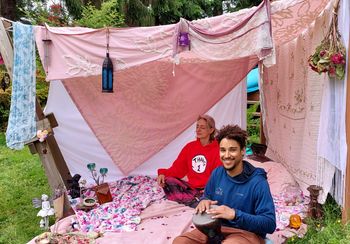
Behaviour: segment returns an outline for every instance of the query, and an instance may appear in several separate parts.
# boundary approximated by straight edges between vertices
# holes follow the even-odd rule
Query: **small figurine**
[[[48,195],[44,194],[42,194],[41,201],[41,209],[37,214],[37,216],[43,217],[42,218],[40,221],[40,227],[45,229],[49,229],[49,216],[51,216],[55,214],[55,212],[53,208],[51,206]],[[38,208],[38,205],[40,208],[40,200],[36,198],[37,199],[33,199],[33,203],[34,207]]]
[[[74,231],[79,230],[79,226],[78,221],[74,218],[72,218],[71,221],[71,231]]]
[[[79,181],[82,175],[76,174],[72,177],[72,180],[68,180],[69,188],[70,186],[69,193],[72,199],[79,197],[80,197],[80,186]]]
[[[310,193],[310,200],[308,212],[308,216],[315,219],[319,219],[323,218],[324,214],[322,206],[319,202],[318,204],[318,197],[322,188],[321,186],[314,185],[310,185],[307,189]]]
[[[80,192],[80,196],[83,200],[85,198],[85,194],[83,193],[87,190],[86,187],[87,181],[84,179],[80,179],[79,182]]]

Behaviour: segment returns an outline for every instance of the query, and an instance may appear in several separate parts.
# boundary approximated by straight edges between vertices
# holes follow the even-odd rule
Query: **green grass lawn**
[[[306,243],[309,244],[344,244],[350,244],[350,224],[343,225],[341,221],[341,209],[329,195],[326,202],[323,206],[324,214],[324,218],[319,220],[311,219],[305,219],[308,224],[308,231],[303,238],[294,237],[289,239],[287,243],[300,244]]]
[[[27,147],[20,151],[9,150],[6,146],[4,133],[0,133],[0,195],[2,200],[0,200],[0,243],[7,244],[16,244],[27,243],[35,236],[43,232],[39,226],[40,217],[35,216],[40,209],[35,209],[32,205],[32,198],[39,197],[44,193],[51,195],[51,193],[46,176],[38,155],[31,155]]]

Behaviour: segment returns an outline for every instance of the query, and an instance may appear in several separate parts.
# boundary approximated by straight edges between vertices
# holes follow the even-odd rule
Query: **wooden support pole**
[[[1,18],[0,25],[0,52],[5,64],[6,68],[11,79],[12,81],[12,77],[13,57],[13,48],[10,40],[8,35],[6,31],[6,28],[10,27],[12,25],[6,22],[4,22]]]
[[[62,180],[63,185],[69,190],[69,185],[68,183],[72,178],[66,163],[61,152],[53,134],[49,135],[46,140],[47,146],[47,154],[51,154],[49,158],[48,155],[42,155],[43,151],[40,150],[42,148],[38,145],[35,145],[36,148],[39,148],[39,150],[36,150],[39,154],[39,155],[42,160],[42,162],[47,161],[46,165],[47,164],[51,164],[50,165],[58,170],[59,175]],[[43,121],[46,117],[50,123],[49,128],[42,128],[45,129],[51,129],[57,126],[58,124],[53,114],[49,114],[45,116],[37,98],[36,100],[36,113],[38,121]],[[38,140],[33,144],[41,144]],[[44,165],[45,169],[47,167]],[[53,187],[51,184],[51,188]]]
[[[344,224],[349,222],[350,218],[350,83],[349,85],[350,79],[350,64],[349,60],[350,56],[350,39],[349,39],[348,43],[347,58],[348,56],[347,65],[347,71],[346,98],[346,116],[345,114],[346,126],[345,124],[346,131],[347,154],[346,166],[345,179],[343,199],[344,203],[343,206],[342,217],[342,221]],[[350,33],[350,28],[348,29],[349,33]]]
[[[262,111],[261,110],[260,123],[260,144],[266,145],[266,138],[264,133],[264,129],[262,128],[264,128],[263,119]],[[260,104],[260,109],[262,109],[262,107]]]

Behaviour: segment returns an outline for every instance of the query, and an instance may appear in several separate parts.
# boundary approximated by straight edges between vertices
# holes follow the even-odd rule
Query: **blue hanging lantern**
[[[112,61],[109,56],[109,31],[107,28],[107,43],[106,56],[103,63],[102,68],[102,92],[106,92],[110,93],[113,92],[113,65]]]
[[[103,63],[102,70],[102,92],[113,92],[113,64],[109,56],[109,53],[107,52]]]

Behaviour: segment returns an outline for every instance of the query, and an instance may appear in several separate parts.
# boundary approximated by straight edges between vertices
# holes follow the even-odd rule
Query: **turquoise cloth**
[[[8,147],[12,149],[22,149],[24,146],[24,142],[33,138],[36,134],[35,108],[36,100],[36,83],[35,42],[33,28],[31,25],[26,25],[16,22],[13,26],[14,54],[12,91],[10,112],[6,134],[6,142]]]
[[[247,93],[253,92],[259,90],[259,72],[258,68],[254,68],[248,73],[247,78]]]
[[[246,153],[244,154],[249,155],[253,155],[252,149],[251,148],[249,144],[247,147],[246,145]]]

